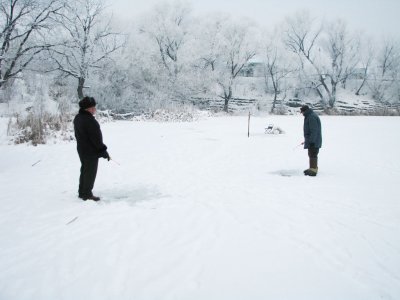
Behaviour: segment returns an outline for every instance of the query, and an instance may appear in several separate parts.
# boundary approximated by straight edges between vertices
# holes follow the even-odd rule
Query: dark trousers
[[[98,158],[94,156],[85,156],[79,155],[81,163],[79,183],[79,187],[78,194],[79,192],[79,197],[89,197],[93,196],[92,191],[95,181],[97,173],[98,165]]]
[[[308,148],[309,164],[310,168],[317,169],[318,169],[318,158],[319,148]]]

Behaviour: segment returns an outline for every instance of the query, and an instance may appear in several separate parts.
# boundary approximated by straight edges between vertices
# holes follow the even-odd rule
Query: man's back
[[[73,122],[74,126],[75,135],[77,142],[77,150],[80,155],[89,156],[95,156],[99,157],[100,153],[106,150],[107,148],[103,143],[102,134],[98,123],[91,113],[85,110],[81,109],[75,117]]]
[[[304,122],[304,130],[305,144],[305,148],[308,148],[309,144],[313,144],[315,148],[321,148],[322,144],[322,137],[321,122],[319,116],[311,109],[309,109],[305,112],[304,117],[305,117]]]

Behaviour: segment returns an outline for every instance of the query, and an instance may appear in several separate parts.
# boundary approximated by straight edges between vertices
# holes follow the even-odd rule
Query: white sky
[[[378,35],[400,37],[400,0],[200,0],[196,1],[192,0],[194,14],[201,14],[209,12],[222,11],[238,17],[243,16],[252,17],[257,23],[273,26],[277,24],[287,16],[301,9],[306,9],[310,11],[313,16],[320,16],[324,18],[331,19],[338,17],[345,19],[349,25],[351,29],[362,30],[369,34]],[[114,16],[129,17],[134,17],[152,9],[155,4],[164,1],[160,0],[109,0],[109,3],[114,13]]]

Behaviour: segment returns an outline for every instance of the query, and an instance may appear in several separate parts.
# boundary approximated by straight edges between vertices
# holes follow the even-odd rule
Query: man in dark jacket
[[[84,97],[79,103],[80,108],[79,112],[75,117],[73,122],[74,126],[75,135],[77,143],[77,149],[81,163],[79,186],[79,199],[99,201],[101,199],[93,195],[92,191],[96,177],[99,157],[102,157],[109,160],[111,159],[107,151],[107,146],[103,142],[102,133],[99,124],[94,117],[96,110],[96,100],[92,97]]]
[[[303,105],[300,110],[304,117],[304,124],[303,128],[304,134],[304,149],[308,149],[309,163],[309,169],[305,170],[304,174],[308,176],[316,176],[318,171],[318,156],[319,150],[322,145],[322,141],[321,124],[319,116],[310,108],[306,105]]]

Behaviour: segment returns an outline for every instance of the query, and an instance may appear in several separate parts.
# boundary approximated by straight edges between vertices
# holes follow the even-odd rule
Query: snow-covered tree
[[[234,86],[238,76],[248,62],[256,55],[257,49],[257,39],[255,31],[255,27],[252,23],[245,20],[234,21],[226,17],[224,20],[220,20],[215,23],[216,28],[215,35],[211,37],[210,43],[213,46],[208,53],[203,59],[206,67],[208,66],[212,72],[210,74],[218,86],[217,95],[224,100],[224,111],[228,113],[229,105],[229,101],[233,98]]]
[[[280,38],[281,31],[275,30],[273,34],[266,37],[266,41],[261,53],[265,61],[265,82],[268,91],[269,84],[272,84],[273,99],[271,112],[275,112],[278,97],[281,96],[281,100],[286,97],[286,93],[289,87],[289,85],[286,80],[289,75],[297,71],[298,67],[293,59],[292,54],[287,52]]]
[[[191,8],[186,2],[176,1],[172,3],[173,4],[165,2],[155,6],[151,14],[146,19],[140,30],[150,38],[157,47],[159,56],[159,61],[170,77],[176,78],[184,66],[181,62],[180,53],[188,38],[188,28],[190,21],[190,14]]]
[[[220,65],[218,69],[218,76],[217,81],[219,86],[221,87],[222,95],[220,95],[224,100],[224,111],[228,113],[228,105],[233,96],[233,87],[238,76],[244,67],[257,53],[256,37],[251,24],[245,21],[241,22],[231,23],[225,28],[222,40],[222,52],[220,58]]]
[[[140,83],[143,89],[151,92],[155,101],[162,105],[170,105],[172,101],[176,101],[183,102],[191,99],[201,92],[201,80],[196,71],[194,65],[197,57],[194,40],[196,39],[194,30],[195,24],[195,20],[191,13],[191,4],[181,1],[175,1],[173,2],[164,2],[157,5],[150,12],[145,14],[141,20],[138,29],[138,34],[134,36],[135,42],[132,49],[136,51],[135,60],[138,62],[137,67],[141,70],[143,79]]]
[[[198,43],[197,50],[198,48],[198,60],[195,66],[204,70],[215,71],[218,63],[222,54],[223,40],[224,31],[230,19],[229,15],[213,14],[204,17],[198,24],[196,35],[196,39]]]
[[[284,33],[283,40],[288,50],[298,55],[300,67],[299,69],[303,76],[309,80],[313,89],[317,92],[321,99],[321,101],[324,101],[324,97],[320,90],[321,85],[328,89],[325,81],[326,79],[321,67],[320,60],[321,60],[320,49],[317,44],[322,31],[322,25],[316,25],[315,22],[307,11],[301,11],[303,12],[298,12],[294,15],[286,18],[284,26]]]
[[[342,20],[339,19],[328,24],[326,31],[326,39],[323,44],[325,50],[329,61],[323,69],[329,84],[325,90],[329,96],[329,105],[331,108],[335,106],[337,90],[339,83],[344,82],[350,74],[353,74],[354,70],[359,63],[360,42],[357,36],[351,34],[347,28],[346,23]]]
[[[373,46],[373,42],[369,39],[364,39],[366,40],[363,40],[360,48],[359,59],[359,67],[360,72],[352,74],[355,79],[357,80],[361,80],[360,84],[357,86],[356,90],[355,95],[359,96],[360,95],[362,90],[368,81],[370,77],[370,73],[371,65],[372,65],[375,53],[375,50]],[[344,86],[345,88],[345,83]]]
[[[20,75],[24,70],[28,68],[34,59],[42,52],[54,45],[46,41],[46,37],[53,26],[52,17],[62,9],[63,5],[63,0],[0,0],[0,88],[12,79]]]
[[[393,39],[384,39],[375,56],[374,67],[371,73],[368,83],[374,99],[380,102],[399,100],[398,89],[400,74],[400,47],[399,42]]]
[[[62,35],[63,40],[62,45],[52,50],[52,58],[56,66],[56,70],[61,72],[78,80],[77,94],[80,100],[84,95],[83,90],[85,87],[85,82],[93,69],[101,69],[105,61],[110,59],[111,55],[124,45],[124,37],[119,33],[113,32],[110,25],[111,19],[106,16],[105,11],[105,3],[101,0],[69,0],[65,8],[58,17],[57,20],[63,30]]]
[[[299,55],[303,69],[306,69],[306,62],[311,68],[311,81],[315,90],[320,97],[323,104],[328,103],[331,108],[335,106],[336,99],[336,95],[338,84],[344,80],[351,74],[358,63],[359,40],[349,32],[345,23],[341,20],[330,22],[324,28],[316,23],[307,12],[300,12],[292,17],[287,18],[287,27],[285,39],[285,43],[290,50]]]

